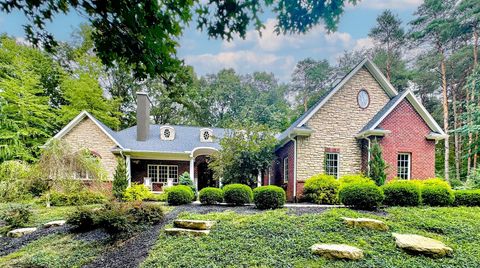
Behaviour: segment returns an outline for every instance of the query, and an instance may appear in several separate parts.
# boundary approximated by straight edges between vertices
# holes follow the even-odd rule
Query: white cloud
[[[406,9],[413,8],[417,7],[423,3],[423,0],[363,0],[359,2],[355,5],[355,6],[349,3],[347,4],[347,8],[357,8],[378,9]]]

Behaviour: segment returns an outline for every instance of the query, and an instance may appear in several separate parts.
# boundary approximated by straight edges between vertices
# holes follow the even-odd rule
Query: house
[[[366,172],[370,156],[369,149],[372,139],[377,139],[383,151],[384,158],[388,165],[388,179],[399,177],[405,179],[415,178],[420,179],[434,177],[435,142],[443,139],[447,136],[410,90],[398,93],[370,60],[365,59],[323,95],[319,101],[282,133],[277,136],[279,142],[275,154],[275,160],[270,168],[259,181],[264,185],[273,184],[282,186],[286,189],[288,201],[295,201],[301,194],[305,180],[314,174],[325,173],[339,177],[346,174]],[[138,92],[137,97],[137,125],[118,132],[112,130],[103,124],[86,111],[82,112],[53,137],[65,140],[75,149],[87,148],[95,152],[112,179],[116,165],[116,157],[120,156],[126,159],[128,177],[130,182],[143,183],[155,191],[162,191],[163,187],[176,184],[180,175],[186,172],[193,175],[194,183],[198,190],[208,186],[219,186],[219,182],[213,181],[212,172],[208,167],[209,156],[220,148],[219,141],[229,130],[218,128],[164,125],[150,124],[150,101],[146,93]]]

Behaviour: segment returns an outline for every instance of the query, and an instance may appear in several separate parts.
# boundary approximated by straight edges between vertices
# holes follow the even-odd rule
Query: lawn
[[[185,236],[181,237],[171,237],[161,233],[155,246],[142,266],[147,267],[476,267],[480,261],[480,208],[422,208],[388,208],[386,216],[368,215],[347,209],[332,209],[320,214],[306,214],[301,216],[289,215],[286,209],[255,214],[237,214],[233,212],[214,213],[205,215],[184,213],[179,218],[213,220],[219,221],[209,236],[197,238]],[[421,256],[411,256],[396,248],[391,232],[410,233],[418,234],[441,240],[454,249],[454,256],[440,259],[433,259]],[[365,251],[365,260],[353,262],[328,260],[311,254],[309,248],[316,243],[343,243],[359,247]],[[390,227],[390,232],[384,232],[361,229],[352,229],[345,226],[341,220],[342,216],[353,217],[368,217],[384,220]]]

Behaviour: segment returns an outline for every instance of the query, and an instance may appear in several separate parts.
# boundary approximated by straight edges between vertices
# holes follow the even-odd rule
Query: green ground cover
[[[141,266],[146,267],[476,267],[480,262],[480,208],[449,207],[443,208],[420,207],[422,208],[387,208],[388,215],[382,216],[361,213],[347,209],[332,209],[320,214],[306,214],[301,216],[289,215],[286,209],[255,214],[237,214],[233,212],[213,213],[204,215],[184,213],[179,216],[183,219],[192,219],[217,220],[218,224],[214,228],[209,236],[196,238],[187,236],[173,237],[161,233],[155,246],[147,259]],[[410,233],[422,235],[441,240],[454,249],[454,256],[440,259],[433,259],[421,256],[412,256],[396,248],[391,232]],[[343,243],[359,247],[365,251],[365,260],[353,262],[328,260],[311,254],[309,248],[316,243]],[[350,217],[368,217],[383,220],[389,225],[391,230],[387,232],[359,229],[351,229],[345,226],[340,218],[345,216]]]

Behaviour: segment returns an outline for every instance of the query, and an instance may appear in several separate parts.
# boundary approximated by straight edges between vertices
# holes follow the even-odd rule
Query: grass
[[[387,208],[388,215],[384,217],[361,213],[347,209],[332,209],[320,214],[309,214],[301,216],[288,215],[285,210],[268,211],[252,215],[237,214],[233,212],[214,213],[205,215],[183,213],[179,218],[190,219],[218,220],[218,222],[209,236],[197,238],[187,236],[173,237],[161,233],[155,246],[142,266],[147,267],[475,267],[480,261],[480,208],[439,208],[422,207],[418,208]],[[396,248],[391,232],[419,234],[441,240],[454,249],[454,257],[434,259],[422,256],[412,256]],[[329,260],[312,255],[309,248],[316,243],[343,243],[359,247],[364,250],[365,256],[364,260],[352,262]],[[384,232],[362,229],[352,229],[345,226],[340,218],[345,216],[350,217],[368,217],[383,220],[390,226],[390,232]]]
[[[30,243],[26,246],[15,252],[0,258],[0,267],[47,267],[51,268],[64,267],[80,267],[85,264],[88,263],[105,250],[106,244],[99,242],[94,242],[75,239],[73,235],[50,235]]]

